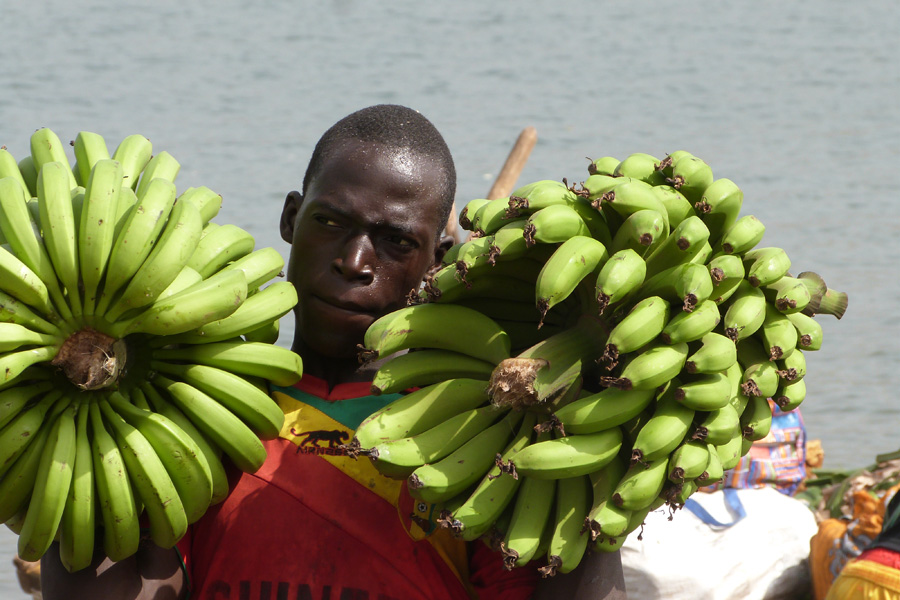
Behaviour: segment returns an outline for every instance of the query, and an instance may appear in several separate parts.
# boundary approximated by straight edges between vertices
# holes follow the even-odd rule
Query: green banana
[[[74,462],[72,466],[72,479],[59,528],[59,552],[61,561],[68,571],[72,572],[88,567],[93,560],[97,497],[95,493],[94,472],[91,443],[91,439],[88,432],[89,416],[89,403],[83,402],[77,406],[76,435]]]
[[[746,268],[747,280],[755,287],[770,285],[786,275],[792,263],[783,248],[774,247],[766,247],[764,248],[755,248],[744,253],[743,260]]]
[[[778,366],[755,337],[743,340],[737,346],[738,361],[744,369],[741,384],[742,393],[747,396],[761,396],[765,398],[770,397],[775,393],[779,381]]]
[[[523,411],[511,411],[502,419],[478,433],[451,453],[433,463],[425,464],[415,469],[407,479],[407,486],[411,496],[427,502],[438,502],[447,500],[476,484],[495,463],[495,456],[502,451],[516,431],[517,426],[523,417]]]
[[[675,399],[683,405],[695,411],[709,411],[718,409],[728,404],[732,394],[732,386],[728,377],[722,372],[698,375],[676,387],[674,393]]]
[[[653,186],[637,179],[633,179],[618,185],[608,192],[602,195],[599,200],[602,211],[605,215],[612,209],[621,219],[626,219],[635,212],[642,210],[654,210],[663,218],[662,230],[668,233],[669,229],[669,222],[665,206],[657,194],[653,192]]]
[[[631,464],[614,489],[612,496],[612,501],[614,505],[620,508],[633,511],[641,510],[654,502],[660,494],[667,479],[669,457],[667,455],[648,463],[638,461]]]
[[[509,197],[493,199],[483,205],[475,212],[472,221],[473,231],[478,236],[484,236],[491,235],[503,226],[511,217],[507,216],[507,210],[509,207]]]
[[[25,181],[29,193],[25,196],[36,197],[36,191],[37,171],[35,167],[34,160],[30,154],[18,161],[18,167],[23,181]]]
[[[221,460],[222,451],[211,442],[209,438],[198,429],[185,414],[168,401],[149,383],[143,382],[140,387],[132,388],[129,393],[134,404],[146,410],[153,410],[166,417],[186,433],[197,446],[201,453],[209,469],[210,477],[212,481],[210,505],[217,504],[226,498],[229,492],[229,484],[225,467]]]
[[[460,352],[496,364],[509,357],[510,347],[509,336],[492,320],[474,310],[451,304],[421,304],[400,309],[376,320],[367,330],[364,337],[365,358],[372,360],[385,357],[409,348],[434,348]]]
[[[93,132],[82,131],[77,134],[75,139],[72,143],[76,160],[77,169],[82,185],[88,181],[91,171],[96,163],[101,160],[109,160],[111,157],[104,139],[101,135]]]
[[[713,300],[703,300],[690,312],[682,311],[667,322],[661,333],[662,339],[668,343],[691,342],[701,339],[715,328],[720,321],[720,310]]]
[[[97,307],[98,314],[104,314],[114,296],[136,273],[152,251],[165,225],[175,203],[176,192],[175,185],[162,179],[148,185],[141,199],[129,213],[111,248],[106,278],[103,285],[102,296]]]
[[[12,518],[22,509],[27,509],[29,499],[33,491],[38,469],[45,444],[58,416],[67,405],[65,403],[54,407],[36,432],[32,434],[34,438],[27,447],[15,460],[0,479],[0,522],[5,522]]]
[[[753,215],[746,215],[736,220],[734,224],[727,230],[720,241],[719,245],[725,254],[733,254],[742,255],[749,250],[756,246],[762,239],[765,232],[765,226],[758,218]]]
[[[735,468],[740,461],[743,454],[743,443],[744,439],[742,435],[737,435],[725,443],[720,445],[715,445],[715,451],[720,461],[722,469],[726,471]]]
[[[59,336],[65,335],[60,328],[37,315],[30,307],[17,298],[3,291],[0,291],[0,322],[17,324],[44,334]],[[20,292],[27,297],[29,293],[34,294],[36,288],[28,288],[23,280],[18,280],[21,285],[11,285],[11,279],[1,279],[0,287],[17,287],[21,288]],[[3,249],[0,253],[0,276],[5,277],[10,276],[10,271],[4,268],[4,256],[11,257],[11,255]],[[40,283],[32,274],[33,278],[29,279],[29,283]],[[16,260],[21,267],[30,272],[26,267]]]
[[[752,441],[759,441],[766,437],[770,431],[773,413],[768,397],[762,396],[752,396],[749,401],[746,408],[742,413],[740,419],[742,430],[742,434],[745,439]]]
[[[480,198],[471,200],[465,204],[459,214],[458,221],[461,228],[470,231],[474,231],[474,227],[472,220],[479,208],[491,200]]]
[[[650,418],[643,425],[637,433],[632,447],[631,458],[631,463],[651,463],[667,457],[670,453],[682,443],[688,433],[695,414],[694,409],[687,407],[676,399],[676,393],[680,387],[676,379],[659,399]]]
[[[287,281],[276,281],[241,301],[238,307],[236,300],[233,306],[237,306],[236,310],[221,317],[217,320],[212,320],[170,339],[168,343],[186,343],[191,344],[221,342],[233,339],[238,336],[254,331],[267,324],[278,320],[292,310],[297,303],[297,295],[292,283]],[[243,281],[243,275],[240,271],[232,270],[217,274],[204,281],[210,283],[221,279],[220,286],[234,274],[239,275]],[[243,294],[244,282],[239,291]]]
[[[114,391],[105,398],[118,415],[143,435],[158,457],[169,476],[182,504],[185,515],[189,524],[197,521],[206,511],[211,502],[213,482],[209,464],[196,442],[178,425],[160,413],[139,408],[131,403],[118,391]]]
[[[170,154],[166,151],[162,151],[152,156],[141,173],[139,182],[135,190],[138,200],[142,199],[154,179],[160,179],[167,182],[174,183],[176,177],[180,170],[180,163]]]
[[[588,177],[582,184],[583,189],[583,193],[592,203],[598,209],[601,205],[603,196],[611,191],[615,190],[618,186],[635,180],[629,177],[615,177],[611,175],[599,174],[595,174]]]
[[[73,314],[78,315],[82,312],[79,288],[79,263],[77,241],[78,226],[74,220],[68,174],[68,166],[57,162],[52,162],[44,165],[38,176],[37,185],[37,193],[40,222],[44,244],[57,276],[65,289]]]
[[[47,550],[56,536],[63,514],[71,482],[76,453],[76,440],[75,405],[70,405],[55,421],[41,454],[41,459],[36,472],[35,483],[24,522],[18,538],[18,553],[21,558],[28,561],[37,561]]]
[[[203,433],[226,454],[236,467],[245,472],[252,473],[260,468],[266,457],[265,449],[257,435],[232,412],[209,395],[186,383],[170,379],[158,373],[153,379],[153,384],[166,392],[174,405],[187,415],[196,426]]]
[[[41,279],[56,306],[56,310],[64,319],[71,318],[71,313],[62,292],[50,257],[41,238],[39,228],[29,209],[29,204],[18,183],[12,178],[0,179],[0,228],[16,258],[20,260],[37,276]]]
[[[206,344],[194,344],[176,348],[165,348],[154,350],[153,357],[164,360],[181,360],[215,367],[245,376],[262,377],[279,386],[291,386],[299,380],[302,374],[302,360],[299,355],[286,348],[266,343],[252,342],[237,342],[229,341]]]
[[[612,502],[612,494],[629,467],[619,454],[602,469],[592,472],[589,476],[591,482],[592,492],[591,504],[584,522],[583,528],[585,532],[589,531],[592,541],[596,540],[599,536],[614,536],[623,534],[630,516],[630,511],[621,509]]]
[[[362,421],[356,430],[353,443],[358,447],[370,448],[382,441],[395,440],[415,435],[426,431],[452,417],[465,411],[474,409],[489,402],[486,382],[477,379],[457,378],[435,383],[410,393],[386,405]]]
[[[78,185],[67,158],[64,145],[56,134],[50,129],[45,127],[36,130],[30,137],[30,148],[35,174],[39,174],[43,166],[50,162],[59,162],[65,165],[69,182],[69,189],[74,188]],[[32,193],[30,197],[36,196]]]
[[[666,183],[664,175],[657,168],[661,161],[657,158],[649,154],[637,152],[629,155],[618,163],[614,169],[612,175],[616,177],[629,177],[643,181],[651,185],[656,186],[662,185]]]
[[[414,387],[426,386],[450,379],[465,378],[484,380],[485,387],[495,365],[462,353],[443,350],[425,349],[400,355],[382,365],[375,374],[372,383],[372,393],[377,395],[398,392]]]
[[[0,386],[13,381],[17,377],[21,374],[29,367],[39,363],[51,361],[57,354],[60,347],[58,342],[50,346],[45,346],[14,351],[6,354],[0,355]]]
[[[152,155],[152,145],[147,138],[139,134],[133,134],[125,137],[120,143],[112,155],[112,159],[121,163],[122,169],[120,184],[133,190],[137,188],[139,176],[150,160]]]
[[[698,438],[708,443],[716,445],[724,444],[734,437],[741,435],[740,415],[733,404],[729,403],[723,407],[709,411],[697,425]]]
[[[777,361],[779,368],[778,373],[781,378],[787,381],[794,381],[798,379],[802,379],[806,373],[806,359],[805,355],[801,350],[790,354]]]
[[[685,342],[670,345],[663,343],[654,343],[642,350],[625,365],[619,377],[605,376],[599,378],[600,384],[605,386],[628,390],[654,389],[670,380],[681,371],[686,360],[689,348]]]
[[[542,576],[550,576],[560,573],[569,573],[579,564],[587,548],[588,537],[582,533],[584,521],[591,506],[592,490],[590,479],[586,476],[561,479],[557,483],[553,532],[550,537],[547,553],[547,565],[538,569]]]
[[[172,283],[186,264],[199,240],[202,227],[201,216],[195,205],[190,202],[176,202],[159,238],[154,245],[152,250],[125,287],[123,291],[110,305],[104,316],[107,321],[114,322],[129,310],[146,306],[153,303],[162,291]]]
[[[525,477],[520,484],[513,506],[511,520],[501,545],[504,567],[508,570],[525,565],[536,556],[543,536],[549,525],[557,484],[555,480],[540,479]]]
[[[186,265],[196,269],[205,279],[218,271],[229,262],[244,257],[254,250],[255,242],[253,236],[243,229],[231,224],[223,224],[208,235],[202,237]]]
[[[554,416],[567,434],[580,434],[595,433],[621,425],[641,413],[654,399],[656,393],[654,389],[625,391],[614,388],[608,388],[600,392],[583,397],[561,407],[554,412]]]
[[[593,160],[588,166],[588,171],[589,175],[603,175],[612,176],[616,168],[621,161],[618,158],[610,156],[606,156]]]
[[[213,398],[237,416],[263,439],[275,439],[280,432],[284,421],[284,414],[278,405],[269,395],[242,377],[231,372],[213,367],[195,364],[180,364],[151,359],[150,368],[187,383]]]
[[[743,193],[740,189],[731,179],[721,178],[713,181],[704,189],[699,201],[694,206],[698,213],[707,225],[710,232],[710,242],[714,244],[734,223],[737,219],[741,209],[743,200]]]
[[[62,344],[64,340],[61,336],[47,334],[32,330],[25,326],[14,323],[10,323],[0,322],[0,353],[6,353],[27,345],[54,346],[58,346]]]
[[[804,310],[812,303],[814,295],[806,282],[810,279],[795,278],[788,276],[784,276],[763,288],[767,301],[773,304],[776,309],[784,313],[799,312]]]
[[[21,385],[17,385],[0,391],[0,430],[21,412],[24,407],[33,399],[37,396],[46,392],[53,387],[51,383],[43,381]]]
[[[687,217],[674,228],[666,239],[646,258],[647,266],[647,277],[651,277],[671,267],[684,263],[690,262],[704,247],[708,240],[709,231],[704,222],[698,217]]]
[[[117,207],[119,198],[123,173],[122,165],[115,159],[100,160],[95,164],[85,186],[85,199],[78,234],[78,251],[83,289],[83,299],[84,313],[89,316],[94,314],[94,308],[98,297],[100,281],[105,273],[114,240]]]
[[[814,318],[802,313],[792,313],[787,315],[788,319],[792,322],[797,330],[798,336],[798,348],[804,351],[815,351],[821,349],[823,331],[821,326]]]
[[[642,300],[633,306],[629,312],[609,333],[601,360],[606,364],[607,371],[613,369],[618,362],[619,355],[636,351],[656,339],[663,330],[669,319],[669,303],[658,296],[651,296]]]
[[[804,379],[797,379],[792,381],[784,380],[780,381],[778,389],[772,399],[777,404],[781,411],[788,412],[797,408],[802,403],[806,396],[806,384]]]
[[[524,229],[523,235],[526,241],[527,245],[531,246],[538,243],[554,243],[563,242],[574,236],[591,236],[590,230],[579,212],[567,204],[557,204],[548,206],[531,214]]]
[[[697,478],[703,473],[709,461],[709,446],[706,442],[694,441],[688,441],[679,446],[671,455],[668,465],[668,479],[675,483],[683,483]]]
[[[708,164],[701,159],[691,155],[680,155],[672,161],[671,174],[667,179],[671,185],[680,191],[689,201],[697,203],[701,200],[703,192],[713,183],[714,179],[712,171]]]
[[[14,157],[8,151],[5,147],[0,147],[0,179],[11,177],[15,179],[19,184],[26,196],[31,197],[31,193],[29,188],[19,169],[18,164]]]
[[[123,456],[123,451],[119,448],[103,422],[99,406],[95,401],[89,404],[93,464],[100,519],[103,524],[103,550],[111,560],[118,561],[133,555],[137,552],[140,539],[139,513],[130,479]]]
[[[633,213],[626,218],[613,237],[610,252],[615,252],[629,248],[642,255],[651,253],[668,235],[668,224],[663,216],[659,211],[650,209],[642,209]]]
[[[34,434],[38,432],[45,417],[55,402],[59,401],[63,393],[58,390],[53,390],[44,395],[40,400],[22,410],[0,430],[0,478],[10,468],[15,461],[27,448],[34,438]]]
[[[759,288],[753,286],[744,279],[740,284],[731,298],[722,320],[725,335],[737,342],[747,338],[755,333],[762,325],[765,318],[767,302],[763,293]]]
[[[586,434],[574,434],[538,442],[528,445],[511,457],[510,461],[514,464],[516,473],[529,478],[546,479],[558,479],[588,474],[601,468],[610,462],[617,455],[622,444],[622,431],[616,426],[602,431]]]
[[[283,276],[284,260],[278,251],[271,247],[265,247],[253,251],[245,256],[230,263],[220,269],[219,273],[230,270],[242,270],[247,281],[247,287],[250,292],[256,291],[259,287],[276,276]]]
[[[707,486],[712,485],[720,481],[724,475],[724,470],[718,453],[715,446],[711,443],[707,443],[708,461],[703,472],[696,480],[700,486]],[[739,438],[739,434],[732,437]]]
[[[767,303],[765,318],[759,332],[766,349],[771,359],[776,360],[782,359],[793,353],[797,346],[799,338],[796,328],[787,316],[771,304]]]
[[[614,305],[630,296],[638,290],[644,282],[646,274],[646,263],[640,255],[631,249],[625,249],[615,253],[610,257],[599,271],[595,286],[595,293],[601,315],[610,305]]]
[[[230,271],[221,275],[201,281],[182,291],[166,298],[158,299],[143,311],[131,319],[117,321],[108,329],[113,337],[120,338],[133,333],[142,333],[158,336],[154,341],[164,342],[166,336],[172,336],[194,330],[205,331],[235,313],[248,302],[246,283],[242,271]],[[249,327],[232,335],[219,338],[213,335],[209,336],[210,341],[220,341],[254,328]],[[291,285],[291,291],[296,299],[296,293]],[[259,297],[261,293],[252,297]]]
[[[100,399],[98,403],[106,422],[111,428],[122,455],[129,477],[146,512],[151,539],[158,545],[164,548],[172,548],[187,531],[188,521],[183,503],[174,484],[163,463],[153,446],[139,430],[129,424],[117,413],[113,410],[106,399]]]
[[[670,229],[675,227],[685,219],[692,216],[699,216],[693,205],[683,194],[674,188],[668,185],[659,185],[653,187],[653,191],[661,201],[666,209]]]
[[[543,318],[549,310],[570,296],[581,282],[603,265],[608,258],[607,249],[601,242],[591,237],[583,236],[574,236],[562,243],[554,252],[541,269],[535,285],[536,306]]]
[[[489,404],[461,412],[422,432],[402,438],[382,441],[367,449],[363,453],[370,457],[378,470],[389,477],[402,478],[409,477],[415,469],[423,465],[437,461],[451,453],[485,429],[494,424],[507,409]]]
[[[518,477],[503,476],[503,469],[507,468],[508,461],[512,455],[530,443],[533,434],[536,417],[535,413],[526,413],[519,426],[517,433],[502,452],[497,454],[494,465],[481,478],[474,490],[453,510],[447,524],[456,535],[467,541],[471,541],[487,533],[514,499],[519,483]]]
[[[189,202],[195,206],[200,214],[202,226],[207,225],[218,213],[222,205],[222,196],[204,185],[196,188],[188,188],[178,197],[178,201],[182,201]]]
[[[734,343],[730,338],[715,332],[710,332],[700,338],[701,346],[687,358],[684,369],[689,373],[712,373],[724,371],[736,362],[736,348]]]

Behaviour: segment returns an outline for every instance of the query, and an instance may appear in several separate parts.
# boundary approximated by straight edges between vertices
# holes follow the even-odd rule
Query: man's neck
[[[329,390],[342,383],[371,382],[379,365],[375,363],[361,365],[357,357],[345,357],[337,358],[324,356],[310,349],[301,343],[295,343],[292,350],[301,356],[303,363],[303,372],[321,379],[325,381]]]

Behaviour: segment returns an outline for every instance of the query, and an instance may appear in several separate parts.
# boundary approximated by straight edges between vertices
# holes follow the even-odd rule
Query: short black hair
[[[454,203],[456,188],[456,175],[454,163],[449,149],[444,139],[433,124],[418,112],[405,106],[390,104],[382,104],[368,107],[352,113],[337,122],[325,132],[316,144],[303,179],[302,192],[304,197],[312,180],[318,173],[326,159],[347,140],[351,139],[381,144],[391,149],[411,151],[417,155],[434,161],[443,175],[440,183],[441,211],[441,231],[445,227]]]

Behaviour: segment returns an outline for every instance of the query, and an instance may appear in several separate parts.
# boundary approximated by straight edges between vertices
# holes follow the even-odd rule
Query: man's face
[[[296,215],[283,230],[283,235],[292,245],[287,276],[297,290],[299,301],[294,311],[296,319],[295,350],[304,347],[327,357],[346,358],[354,356],[367,328],[378,317],[404,306],[408,292],[418,286],[427,269],[436,262],[438,248],[436,234],[440,226],[440,172],[430,163],[410,154],[387,152],[380,144],[346,141],[324,162],[302,198],[295,192],[289,195],[285,207],[285,216],[295,209]]]

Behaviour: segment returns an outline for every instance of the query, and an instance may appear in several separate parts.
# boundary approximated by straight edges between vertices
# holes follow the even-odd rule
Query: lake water
[[[66,141],[85,129],[103,134],[112,146],[127,134],[142,133],[182,162],[178,186],[208,185],[226,199],[217,221],[241,224],[263,244],[288,252],[278,236],[277,222],[285,192],[299,186],[311,149],[325,128],[349,112],[374,103],[400,103],[418,109],[439,127],[454,152],[459,178],[457,206],[486,193],[521,129],[534,125],[539,138],[519,181],[586,178],[587,157],[645,152],[659,156],[683,148],[708,161],[717,176],[732,178],[745,192],[744,214],[755,214],[768,226],[764,244],[785,247],[798,271],[813,270],[850,295],[850,307],[842,321],[824,316],[825,346],[808,357],[808,399],[802,409],[810,437],[823,440],[826,467],[842,468],[867,465],[876,454],[899,448],[900,286],[895,265],[900,251],[900,197],[895,178],[900,160],[900,45],[896,34],[900,4],[884,0],[861,3],[803,0],[792,3],[763,0],[747,4],[636,2],[606,6],[590,2],[368,2],[356,0],[239,3],[232,0],[191,2],[17,2],[2,0],[3,59],[0,63],[0,143],[21,158],[34,129],[48,125]],[[22,598],[8,563],[15,551],[15,536],[0,528],[0,598]],[[289,322],[281,340],[291,339]]]

